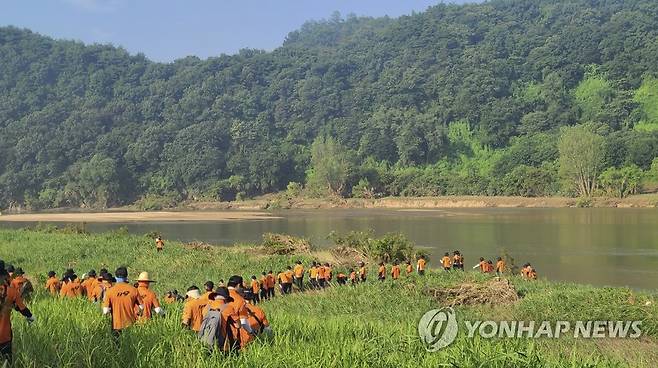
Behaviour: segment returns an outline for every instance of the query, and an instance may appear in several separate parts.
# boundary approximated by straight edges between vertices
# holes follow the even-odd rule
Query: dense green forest
[[[482,4],[433,6],[424,12],[394,19],[332,15],[328,20],[310,22],[288,35],[282,46],[271,52],[248,49],[206,60],[191,56],[168,64],[150,62],[143,54],[131,55],[119,47],[56,40],[13,27],[0,28],[0,208],[23,206],[34,209],[67,206],[106,207],[141,201],[173,203],[185,199],[228,200],[301,187],[309,195],[333,194],[364,197],[394,195],[413,196],[456,194],[541,196],[610,194],[622,196],[639,191],[643,182],[658,179],[658,3],[654,0],[496,0]]]

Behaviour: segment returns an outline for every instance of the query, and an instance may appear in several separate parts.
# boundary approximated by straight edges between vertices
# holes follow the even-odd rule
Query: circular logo
[[[458,331],[458,326],[455,313],[451,307],[440,309],[434,309],[427,312],[421,317],[418,326],[418,331],[421,339],[427,351],[434,352],[450,345],[456,338]]]

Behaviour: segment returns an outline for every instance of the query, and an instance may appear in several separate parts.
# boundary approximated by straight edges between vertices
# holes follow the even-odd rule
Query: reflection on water
[[[283,218],[276,219],[229,222],[186,222],[110,224],[87,224],[89,231],[103,231],[126,225],[132,233],[142,234],[152,231],[162,232],[165,238],[186,241],[196,240],[225,245],[241,242],[258,242],[264,232],[282,232],[310,238],[315,245],[328,246],[326,237],[332,230],[341,231],[372,229],[379,235],[389,232],[402,232],[422,247],[427,247],[435,266],[443,252],[459,249],[465,255],[467,265],[474,265],[479,257],[493,258],[505,252],[515,258],[517,264],[531,262],[542,276],[552,279],[604,285],[629,286],[635,288],[658,289],[658,209],[605,209],[458,209],[436,210],[324,210],[288,211],[276,213]],[[26,224],[2,224],[2,226],[23,226]]]

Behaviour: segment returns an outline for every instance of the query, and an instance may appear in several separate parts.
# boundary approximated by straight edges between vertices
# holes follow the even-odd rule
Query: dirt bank
[[[432,197],[391,197],[376,199],[351,199],[333,198],[319,199],[297,198],[285,198],[279,195],[269,195],[245,201],[223,202],[192,202],[184,204],[185,208],[197,210],[222,209],[242,209],[246,210],[269,209],[311,209],[334,208],[376,208],[409,209],[456,208],[508,208],[560,208],[577,207],[584,204],[575,198],[561,197],[542,197],[538,198],[495,196],[454,196]],[[658,193],[632,196],[624,199],[601,197],[593,198],[587,205],[592,207],[647,208],[653,208],[658,206]]]
[[[155,221],[159,222],[168,221],[176,222],[181,221],[233,221],[276,218],[270,214],[265,212],[231,211],[216,211],[208,212],[204,211],[170,212],[163,211],[159,212],[116,212],[94,213],[43,213],[27,214],[5,215],[0,216],[0,221],[23,222],[148,222]]]

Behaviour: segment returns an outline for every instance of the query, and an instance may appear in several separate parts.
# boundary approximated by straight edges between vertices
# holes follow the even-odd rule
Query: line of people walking
[[[368,281],[368,267],[365,262],[359,262],[356,268],[335,272],[334,267],[328,263],[313,261],[306,270],[301,260],[276,273],[271,270],[250,277],[247,284],[240,275],[231,276],[226,284],[222,279],[217,285],[211,281],[204,282],[203,291],[195,285],[188,287],[183,297],[176,290],[167,292],[164,300],[166,304],[184,302],[181,323],[183,328],[194,331],[200,340],[210,349],[218,349],[224,352],[237,352],[259,336],[266,337],[273,334],[265,312],[256,304],[275,297],[277,288],[280,295],[290,294],[294,291],[319,290],[332,286],[356,285]],[[113,274],[103,267],[98,274],[92,269],[80,279],[73,269],[67,269],[60,280],[55,271],[50,271],[44,287],[51,295],[63,298],[84,298],[101,306],[102,314],[110,316],[110,324],[113,335],[118,338],[125,329],[135,324],[145,323],[157,315],[164,316],[165,312],[151,286],[156,281],[151,279],[148,272],[141,272],[133,284],[129,283],[127,267],[118,267]],[[11,363],[12,356],[11,311],[15,309],[25,316],[30,323],[35,320],[25,303],[34,289],[23,270],[0,261],[0,298],[3,306],[0,310],[0,356]],[[410,259],[401,264],[395,260],[389,268],[384,262],[379,263],[377,269],[377,280],[384,281],[389,277],[394,281],[416,272],[420,277],[426,273],[428,259],[421,255],[415,260],[415,267]],[[440,261],[444,271],[464,270],[464,258],[458,250],[451,255],[447,252]],[[499,256],[495,265],[481,257],[474,269],[479,268],[481,272],[503,274],[507,268],[505,261]],[[530,264],[526,263],[521,270],[522,278],[537,279],[537,273]]]

